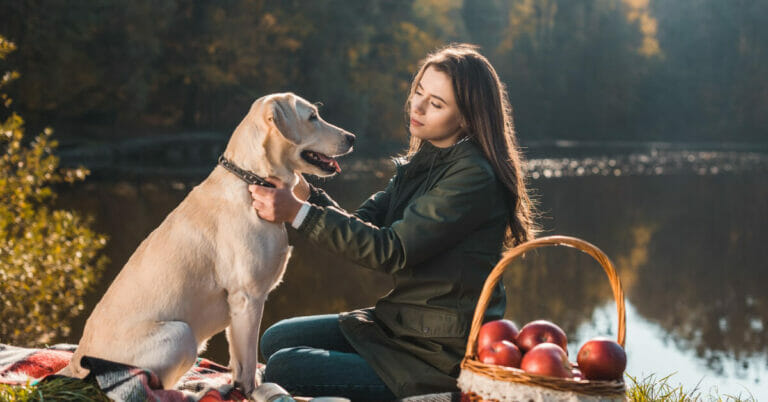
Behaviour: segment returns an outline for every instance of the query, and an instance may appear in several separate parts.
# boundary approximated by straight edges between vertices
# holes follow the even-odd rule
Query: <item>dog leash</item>
[[[230,161],[224,157],[223,153],[218,159],[218,164],[237,176],[247,183],[250,184],[254,184],[266,187],[274,188],[276,186],[271,183],[267,181],[263,178],[259,176],[254,173],[240,168]]]

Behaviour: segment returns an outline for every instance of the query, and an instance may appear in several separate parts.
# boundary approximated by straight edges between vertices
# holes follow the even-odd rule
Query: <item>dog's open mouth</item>
[[[321,153],[306,150],[301,152],[301,156],[304,160],[313,165],[318,167],[324,171],[331,173],[341,173],[341,168],[336,160]]]

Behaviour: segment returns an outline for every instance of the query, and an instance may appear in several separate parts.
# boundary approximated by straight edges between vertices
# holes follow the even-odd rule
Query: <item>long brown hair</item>
[[[422,60],[419,69],[412,82],[410,92],[405,106],[406,118],[410,113],[410,101],[426,69],[430,66],[448,75],[451,79],[459,110],[466,123],[465,136],[474,137],[500,180],[509,192],[509,208],[515,212],[510,214],[504,244],[508,248],[534,238],[537,231],[535,220],[535,207],[527,191],[523,169],[523,158],[518,148],[512,116],[512,111],[504,84],[500,80],[495,70],[488,60],[477,51],[478,47],[470,44],[451,44],[432,53]],[[407,157],[412,156],[422,145],[422,139],[411,136]]]

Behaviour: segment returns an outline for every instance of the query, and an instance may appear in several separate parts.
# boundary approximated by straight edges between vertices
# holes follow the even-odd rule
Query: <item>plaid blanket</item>
[[[180,379],[174,390],[163,390],[157,377],[147,370],[99,359],[85,357],[81,363],[90,369],[94,380],[110,399],[118,401],[196,402],[247,401],[246,397],[231,385],[231,374],[228,368],[204,358],[198,358],[196,364]],[[60,344],[41,349],[21,348],[0,343],[0,384],[18,385],[35,384],[54,377],[56,373],[67,365],[76,347],[70,344]],[[441,393],[415,396],[399,400],[399,402],[457,402],[467,400],[466,395],[455,393]],[[258,368],[262,373],[265,366],[261,363]]]
[[[101,389],[112,399],[117,401],[202,402],[233,401],[246,401],[246,397],[231,385],[231,375],[228,368],[204,358],[198,358],[196,363],[181,379],[174,390],[163,390],[157,377],[147,370],[94,358],[85,357],[82,364],[89,368],[93,377]],[[34,384],[54,374],[67,365],[77,345],[61,344],[52,346],[45,349],[32,349],[0,344],[0,383],[14,385],[25,385],[29,382]]]

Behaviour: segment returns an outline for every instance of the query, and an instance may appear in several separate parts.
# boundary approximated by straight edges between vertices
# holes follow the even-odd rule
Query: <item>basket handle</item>
[[[476,342],[485,312],[489,304],[493,289],[500,279],[507,266],[515,259],[526,252],[536,248],[548,246],[566,246],[578,249],[588,254],[600,263],[609,279],[617,307],[618,321],[618,328],[617,341],[623,348],[625,343],[626,322],[624,295],[620,280],[609,258],[598,248],[590,243],[574,237],[564,236],[549,236],[532,240],[521,244],[506,252],[491,272],[484,285],[474,314],[465,354],[465,358],[473,358],[477,352],[477,346]]]

